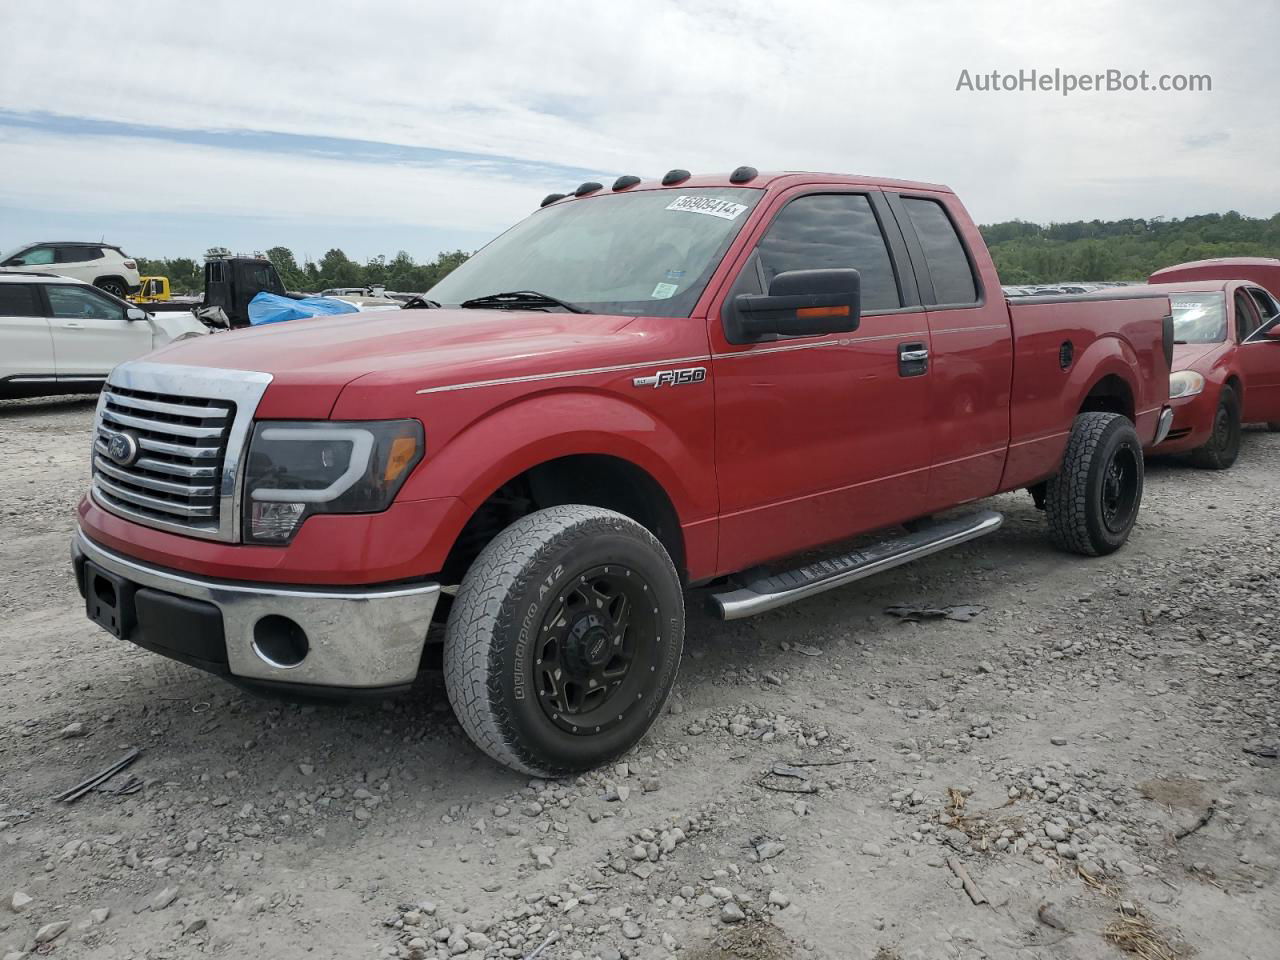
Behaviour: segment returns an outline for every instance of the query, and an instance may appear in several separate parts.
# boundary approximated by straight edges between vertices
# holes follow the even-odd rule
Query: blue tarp
[[[306,298],[297,300],[263,291],[254,296],[248,306],[250,324],[255,326],[311,317],[359,312],[355,305],[336,299],[321,297]]]

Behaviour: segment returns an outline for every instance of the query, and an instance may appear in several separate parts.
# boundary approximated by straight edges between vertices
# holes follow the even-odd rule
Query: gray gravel
[[[725,624],[694,613],[679,688],[653,734],[621,764],[567,781],[531,780],[498,768],[469,745],[450,715],[439,676],[426,675],[410,694],[385,703],[299,706],[254,698],[197,672],[114,642],[84,621],[66,559],[76,500],[84,486],[91,399],[0,404],[0,959],[18,958],[45,942],[69,956],[143,956],[525,958],[545,944],[540,960],[711,958],[1119,957],[1100,933],[1119,917],[1146,923],[1174,949],[1203,957],[1270,958],[1280,929],[1280,761],[1267,754],[1280,740],[1279,513],[1280,437],[1250,429],[1237,467],[1215,475],[1172,463],[1149,464],[1147,501],[1131,545],[1113,557],[1084,561],[1052,552],[1028,496],[996,498],[1008,521],[995,537],[752,621]],[[126,797],[93,791],[70,806],[49,799],[133,747],[143,754],[129,770],[144,786]],[[984,607],[975,619],[898,622],[885,608]],[[947,863],[955,860],[990,903],[976,907]]]

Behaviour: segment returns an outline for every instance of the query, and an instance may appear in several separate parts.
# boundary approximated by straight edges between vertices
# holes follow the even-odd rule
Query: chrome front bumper
[[[350,689],[404,686],[414,681],[440,590],[437,584],[364,588],[265,587],[246,583],[206,580],[149,566],[107,550],[78,531],[71,547],[78,571],[84,560],[136,587],[213,605],[220,612],[225,639],[227,671],[231,677],[252,682]],[[264,617],[286,617],[304,631],[308,650],[299,662],[287,666],[273,660],[255,641],[255,633]],[[169,645],[153,643],[142,645],[165,654]],[[182,638],[174,638],[175,649]]]

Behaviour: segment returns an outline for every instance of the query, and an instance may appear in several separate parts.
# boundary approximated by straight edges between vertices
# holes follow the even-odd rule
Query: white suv
[[[96,392],[116,364],[140,357],[174,340],[209,334],[210,330],[188,312],[150,314],[90,284],[73,279],[41,273],[4,272],[0,274],[0,398]]]
[[[29,244],[11,251],[0,259],[0,272],[40,270],[74,278],[94,285],[120,298],[139,291],[141,281],[136,261],[128,257],[119,247],[103,243],[71,242]]]

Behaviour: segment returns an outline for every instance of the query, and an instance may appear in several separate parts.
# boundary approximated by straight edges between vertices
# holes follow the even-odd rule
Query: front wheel
[[[1045,505],[1052,542],[1061,549],[1089,556],[1099,556],[1114,552],[1127,540],[1137,517],[1143,493],[1144,465],[1141,443],[1131,420],[1119,414],[1099,412],[1080,413],[1075,419],[1060,472],[1046,484]]]
[[[510,525],[484,549],[463,579],[448,619],[444,648],[445,685],[451,705],[468,736],[495,760],[517,771],[541,777],[558,777],[591,769],[623,753],[639,741],[655,721],[674,684],[682,652],[685,608],[679,577],[664,547],[644,527],[613,511],[570,504],[538,511]]]
[[[1231,467],[1237,459],[1240,450],[1242,429],[1240,403],[1235,391],[1230,385],[1223,385],[1215,415],[1213,432],[1209,440],[1202,446],[1192,451],[1189,458],[1192,465],[1204,469],[1222,470]]]

